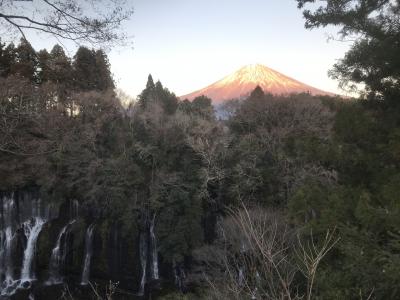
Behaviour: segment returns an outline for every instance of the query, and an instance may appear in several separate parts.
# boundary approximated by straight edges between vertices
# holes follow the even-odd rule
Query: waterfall
[[[4,274],[5,281],[3,282],[1,290],[2,290],[8,286],[14,281],[13,277],[14,277],[12,257],[12,251],[13,251],[12,247],[15,234],[12,227],[13,223],[13,215],[15,208],[15,202],[12,195],[10,198],[3,198],[3,208],[2,217],[4,229],[2,236],[4,237],[3,244],[1,245],[2,261],[3,265],[2,266],[2,272],[0,272]]]
[[[176,264],[174,260],[173,264],[174,276],[175,280],[175,284],[178,289],[182,292],[184,292],[185,286],[184,279],[185,281],[186,276],[184,270],[181,266]]]
[[[154,222],[155,216],[150,222],[150,228],[149,228],[151,243],[151,247],[152,253],[151,251],[152,260],[151,269],[152,279],[157,280],[159,279],[158,264],[158,256],[157,251],[156,238],[154,232]]]
[[[4,250],[5,238],[5,233],[4,231],[0,231],[0,278],[2,278],[4,273],[4,254],[5,248]]]
[[[70,226],[76,221],[72,220],[62,228],[58,236],[56,244],[52,251],[52,252],[49,264],[49,278],[46,283],[47,285],[58,284],[63,283],[63,278],[60,273],[60,268],[64,265],[67,249],[67,238]]]
[[[139,240],[139,253],[142,272],[141,280],[138,295],[143,296],[145,292],[145,288],[147,280],[150,275],[152,280],[159,280],[158,255],[156,241],[154,230],[155,215],[152,219],[147,218],[145,230],[140,233]],[[147,269],[149,266],[149,275]]]
[[[13,279],[13,274],[12,253],[12,247],[14,236],[13,232],[12,231],[11,226],[10,226],[6,228],[5,233],[5,238],[6,236],[4,247],[4,252],[3,250],[4,256],[4,260],[3,258],[4,263],[4,267],[5,281],[4,283],[6,287],[11,284],[14,280]]]
[[[16,198],[16,194],[12,193],[7,195],[2,195],[1,201],[2,203],[1,225],[2,225],[0,237],[0,274],[3,281],[0,286],[0,294],[3,296],[9,296],[15,293],[19,289],[30,288],[32,280],[35,280],[35,275],[33,271],[33,265],[36,247],[36,243],[46,219],[42,217],[42,211],[40,199],[32,199],[32,195],[27,193],[20,193]],[[22,266],[15,265],[13,256],[15,251],[15,247],[20,239],[16,238],[22,233],[25,238],[26,243],[24,247]],[[14,272],[16,268],[21,268],[19,278]]]
[[[243,267],[240,267],[238,273],[238,282],[239,286],[243,286],[245,282],[244,272]]]
[[[79,202],[76,200],[71,200],[70,203],[70,219],[77,219],[79,216]]]
[[[36,218],[27,222],[23,224],[25,236],[27,239],[27,245],[24,254],[23,264],[21,274],[21,281],[29,281],[35,279],[35,277],[32,271],[32,264],[34,257],[37,239],[42,228],[45,223],[45,221],[39,217],[34,217]]]
[[[256,269],[255,278],[255,285],[256,285],[252,293],[251,299],[254,300],[258,299],[257,298],[258,288],[259,285],[260,287],[261,282],[261,278],[258,271]]]
[[[90,267],[92,252],[92,246],[93,234],[94,224],[91,224],[88,228],[86,232],[85,239],[85,253],[84,268],[83,266],[81,285],[86,285],[89,283],[90,271]]]
[[[145,291],[146,279],[147,260],[148,254],[148,249],[146,233],[141,233],[140,236],[139,246],[140,258],[141,266],[142,270],[142,274],[139,292],[138,294],[139,296],[143,296]]]

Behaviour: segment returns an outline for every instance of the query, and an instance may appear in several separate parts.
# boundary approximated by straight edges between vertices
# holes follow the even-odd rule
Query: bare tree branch
[[[15,29],[22,37],[26,39],[26,30],[43,33],[66,40],[72,41],[78,44],[83,43],[87,43],[93,46],[98,45],[105,47],[120,43],[121,44],[126,42],[128,38],[121,29],[122,22],[126,21],[131,17],[133,10],[130,4],[125,0],[100,0],[95,2],[88,0],[81,1],[77,0],[56,1],[42,0],[37,2],[29,1],[25,4],[17,4],[13,1],[0,2],[0,24],[2,20],[9,25],[10,29],[9,35]],[[37,8],[37,14],[34,16],[29,15],[23,8],[29,5]]]
[[[238,209],[229,209],[227,218],[218,224],[219,238],[214,247],[205,247],[197,252],[198,258],[208,264],[206,280],[209,284],[211,293],[210,299],[256,299],[289,300],[312,299],[313,289],[318,267],[321,261],[339,240],[335,232],[328,232],[317,240],[311,233],[310,239],[301,239],[294,229],[290,229],[279,212],[258,207],[250,209],[243,205]],[[300,278],[297,274],[304,276],[303,287],[299,286],[299,281],[293,278]]]

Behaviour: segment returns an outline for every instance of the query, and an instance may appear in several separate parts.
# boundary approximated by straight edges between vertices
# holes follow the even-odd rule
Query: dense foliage
[[[365,93],[359,101],[337,104],[332,143],[326,161],[338,174],[338,186],[331,188],[314,183],[300,190],[293,196],[289,207],[296,220],[301,221],[302,215],[312,208],[316,212],[314,220],[304,223],[316,230],[322,230],[330,226],[337,226],[340,230],[342,239],[321,276],[321,294],[325,299],[354,298],[398,299],[400,291],[395,283],[399,268],[399,199],[399,186],[398,181],[400,172],[399,157],[399,99],[400,95],[399,76],[400,26],[399,1],[363,1],[359,0],[321,1],[297,0],[299,7],[303,9],[307,28],[334,25],[338,27],[342,38],[349,38],[355,41],[343,59],[336,64],[331,72],[332,77],[341,79],[343,85],[355,85],[364,89]],[[306,6],[313,1],[316,5]]]
[[[208,291],[207,277],[218,283],[218,299],[244,296],[240,290],[234,297],[229,287],[237,279],[231,274],[243,266],[232,263],[238,257],[248,263],[248,250],[244,251],[240,231],[231,221],[243,216],[242,207],[251,207],[251,222],[278,228],[278,233],[271,230],[267,233],[283,247],[276,257],[281,258],[284,252],[285,263],[275,270],[293,274],[287,294],[311,295],[306,278],[291,268],[296,261],[296,234],[302,242],[311,240],[319,245],[323,243],[326,232],[335,228],[340,239],[323,260],[311,289],[316,299],[366,299],[370,296],[377,299],[398,299],[400,292],[397,284],[400,267],[400,130],[398,100],[398,82],[393,72],[390,87],[381,85],[388,80],[379,77],[380,87],[363,79],[370,93],[368,99],[355,100],[307,95],[273,96],[257,87],[247,99],[236,104],[226,120],[217,120],[210,99],[203,97],[181,101],[159,82],[154,82],[151,75],[137,102],[126,109],[122,107],[114,91],[114,84],[105,53],[81,47],[71,60],[60,47],[37,52],[23,39],[18,46],[0,44],[0,190],[9,191],[34,186],[40,187],[42,196],[49,201],[59,204],[68,199],[76,199],[85,207],[86,218],[97,219],[102,236],[107,237],[116,227],[130,248],[135,243],[134,236],[141,232],[149,219],[154,220],[161,263],[171,266],[184,265],[187,270],[187,283]],[[259,285],[258,293],[279,293],[279,276],[264,268],[265,273],[253,272],[248,282]],[[324,9],[313,15],[308,11],[310,26],[327,23]],[[255,256],[251,264],[256,269],[268,256]],[[348,56],[340,64],[353,68]]]
[[[306,0],[296,0],[299,8],[304,9],[303,13],[306,20],[305,28],[315,28],[323,26],[333,25],[338,28],[341,38],[355,41],[344,57],[334,67],[330,74],[335,78],[340,79],[343,86],[356,85],[364,87],[367,94],[371,97],[389,102],[394,101],[399,97],[400,63],[399,55],[400,51],[400,2],[396,0],[330,0],[326,1]],[[314,5],[307,6],[313,2]]]

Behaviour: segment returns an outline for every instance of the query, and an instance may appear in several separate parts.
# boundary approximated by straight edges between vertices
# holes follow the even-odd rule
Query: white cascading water
[[[238,282],[239,286],[243,286],[245,281],[244,272],[242,267],[240,267],[238,273]]]
[[[24,197],[14,200],[14,193],[9,196],[5,196],[1,199],[3,207],[2,216],[2,226],[0,252],[0,274],[4,279],[0,287],[0,295],[7,296],[14,294],[18,289],[30,287],[33,280],[35,280],[35,275],[33,269],[33,263],[35,255],[36,243],[43,226],[47,220],[42,217],[40,203],[40,199],[33,199],[29,197]],[[17,278],[14,273],[15,266],[13,261],[14,241],[19,229],[21,228],[26,240],[26,244],[24,250],[20,276]],[[16,201],[20,202],[17,207]]]
[[[3,255],[4,259],[3,258],[4,264],[4,271],[5,279],[3,283],[2,282],[1,294],[4,295],[3,291],[6,291],[5,292],[10,289],[8,288],[13,285],[14,281],[12,258],[12,247],[14,236],[11,226],[8,226],[5,230],[5,235],[6,237],[4,245],[4,252],[3,250],[4,256]]]
[[[179,291],[181,288],[181,279],[179,275],[179,271],[177,266],[176,266],[174,262],[173,264],[174,276],[174,280],[176,287],[178,287]]]
[[[4,264],[5,262],[4,268],[6,281],[13,278],[13,274],[12,257],[11,258],[12,250],[12,245],[14,237],[14,235],[10,226],[6,228],[5,232],[6,240],[5,238],[4,251]]]
[[[4,273],[4,254],[5,246],[4,248],[5,240],[5,233],[2,229],[0,232],[0,277],[1,279]]]
[[[173,263],[173,267],[175,280],[175,284],[178,289],[182,292],[184,292],[185,285],[184,281],[186,277],[184,270],[180,265],[177,265],[174,261]]]
[[[79,215],[79,202],[77,200],[74,200],[70,201],[70,218],[73,219],[77,219]]]
[[[2,198],[3,204],[3,208],[2,217],[4,227],[2,233],[3,240],[2,238],[1,251],[2,256],[1,259],[2,263],[1,268],[1,274],[4,275],[5,281],[1,285],[1,293],[13,280],[13,272],[11,255],[12,251],[12,244],[14,237],[12,229],[12,213],[14,209],[15,203],[13,199],[13,194],[11,198]]]
[[[260,286],[261,279],[258,271],[256,271],[255,276],[255,283],[256,285],[252,293],[251,299],[254,300],[255,300],[259,297],[257,297],[258,289],[259,284]]]
[[[60,269],[64,263],[66,252],[67,243],[66,238],[70,227],[76,220],[72,220],[62,228],[58,236],[56,244],[52,251],[52,253],[49,264],[49,278],[46,282],[47,285],[58,284],[63,283],[63,278],[60,273]],[[61,243],[64,236],[64,249],[62,249],[62,245]]]
[[[157,280],[159,279],[158,262],[158,254],[157,249],[156,238],[154,232],[154,219],[156,218],[153,218],[150,223],[150,227],[149,232],[150,230],[151,246],[151,250],[152,250],[151,254],[152,258],[152,262],[151,269],[152,279]]]
[[[64,265],[66,257],[68,251],[67,247],[68,247],[67,239],[69,231],[71,225],[75,222],[79,215],[79,203],[76,199],[69,202],[70,207],[69,212],[71,221],[62,228],[58,236],[55,247],[53,248],[49,264],[49,277],[45,284],[48,285],[59,284],[63,282],[63,277],[61,274],[61,267]],[[62,240],[64,242],[62,245]]]
[[[88,228],[86,232],[85,239],[85,257],[83,269],[82,274],[81,285],[86,285],[89,283],[90,273],[91,255],[92,257],[93,245],[92,247],[93,236],[94,224],[91,224]]]
[[[30,281],[35,279],[35,275],[33,273],[32,268],[32,264],[34,257],[37,239],[42,228],[45,223],[43,219],[39,217],[35,217],[34,219],[26,222],[23,224],[25,237],[27,238],[27,245],[24,254],[23,264],[21,274],[21,281]]]
[[[143,296],[145,291],[146,279],[147,260],[148,254],[148,250],[146,233],[141,233],[140,235],[139,248],[139,252],[142,271],[139,293],[138,294],[139,296]]]

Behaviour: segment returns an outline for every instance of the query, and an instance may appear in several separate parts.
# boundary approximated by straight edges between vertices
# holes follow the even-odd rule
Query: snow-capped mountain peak
[[[315,95],[332,95],[331,93],[320,90],[300,82],[265,66],[260,64],[255,64],[242,67],[237,71],[210,85],[204,88],[189,94],[179,97],[182,99],[187,99],[191,100],[200,95],[204,95],[212,99],[215,105],[226,100],[245,97],[249,95],[254,88],[258,85],[266,92],[274,94],[285,94],[306,92]]]

